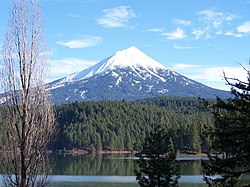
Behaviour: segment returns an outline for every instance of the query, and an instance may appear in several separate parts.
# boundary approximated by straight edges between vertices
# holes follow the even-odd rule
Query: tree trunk
[[[43,33],[43,19],[39,0],[12,0],[10,10],[10,18],[8,23],[8,27],[5,39],[3,45],[2,54],[3,64],[0,64],[1,70],[1,86],[5,94],[5,103],[3,121],[3,126],[5,135],[0,137],[6,137],[0,141],[3,142],[3,152],[1,161],[5,175],[4,178],[7,186],[27,187],[30,186],[46,186],[48,173],[51,167],[50,160],[46,154],[49,146],[53,140],[53,135],[55,131],[54,116],[54,112],[49,102],[48,95],[44,85],[44,80],[46,77],[48,62],[45,45],[45,41]]]

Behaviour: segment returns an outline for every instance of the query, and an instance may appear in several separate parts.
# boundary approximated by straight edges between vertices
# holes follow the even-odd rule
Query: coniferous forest
[[[63,104],[55,107],[57,119],[58,131],[58,136],[55,149],[65,150],[76,149],[83,149],[91,151],[100,150],[117,150],[115,151],[129,150],[140,151],[145,139],[155,126],[160,126],[167,129],[173,141],[175,149],[180,152],[197,153],[206,152],[209,146],[210,142],[206,135],[206,131],[213,126],[213,116],[211,112],[204,107],[204,102],[213,102],[196,98],[184,98],[162,97],[151,99],[141,100],[133,102],[121,101],[100,101],[76,102],[69,104]]]

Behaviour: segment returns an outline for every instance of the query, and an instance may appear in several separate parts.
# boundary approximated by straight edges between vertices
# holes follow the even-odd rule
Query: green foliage
[[[136,175],[136,180],[138,180],[139,185],[143,187],[158,187],[162,186],[166,187],[173,186],[178,186],[178,180],[180,177],[179,168],[176,164],[176,154],[174,149],[173,142],[171,138],[165,130],[158,127],[153,129],[153,130],[147,138],[143,146],[143,150],[138,161],[140,171],[135,171]]]
[[[59,136],[56,149],[68,149],[79,148],[94,149],[98,150],[102,149],[107,150],[134,150],[141,151],[146,135],[150,133],[156,124],[160,124],[165,128],[169,130],[176,149],[180,151],[186,151],[195,153],[205,151],[209,144],[209,140],[205,135],[207,128],[213,125],[213,121],[211,113],[200,109],[201,103],[199,99],[191,98],[177,98],[166,97],[147,100],[142,100],[137,102],[115,101],[107,101],[77,102],[69,104],[64,104],[56,107],[57,118],[57,122],[59,129]]]
[[[211,185],[226,186],[236,186],[237,182],[238,182],[241,175],[250,172],[250,164],[249,160],[250,156],[250,91],[250,79],[248,79],[248,83],[244,83],[240,81],[236,84],[232,84],[228,82],[232,87],[232,93],[234,94],[234,98],[231,98],[226,100],[222,100],[218,98],[215,108],[214,115],[215,119],[215,123],[214,128],[211,129],[209,134],[212,141],[211,152],[212,153],[208,154],[209,162],[207,163],[203,162],[204,168],[204,178],[207,183]]]
[[[144,141],[146,137],[156,124],[160,124],[169,131],[175,147],[177,151],[196,153],[206,151],[210,144],[210,139],[205,132],[213,126],[213,118],[210,112],[201,108],[203,102],[196,98],[183,98],[162,97],[138,101],[137,102],[115,101],[76,102],[69,104],[63,104],[59,106],[55,106],[56,114],[56,119],[58,127],[58,136],[55,149],[70,149],[77,148],[91,150],[132,150],[141,151]],[[0,117],[0,128],[4,132],[4,127],[1,123]]]

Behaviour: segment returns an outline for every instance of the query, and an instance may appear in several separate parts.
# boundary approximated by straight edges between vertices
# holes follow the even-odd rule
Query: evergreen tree
[[[168,135],[165,130],[158,127],[156,127],[150,134],[147,138],[143,146],[143,150],[139,160],[138,159],[138,164],[140,169],[139,171],[135,171],[136,175],[136,180],[138,180],[139,185],[143,187],[160,187],[178,186],[178,180],[180,177],[179,168],[176,164],[176,154],[174,148],[172,139]]]
[[[64,104],[55,107],[56,113],[57,114],[56,119],[59,129],[59,135],[56,144],[56,149],[63,149],[84,148],[91,149],[92,143],[97,150],[101,147],[104,151],[105,149],[120,150],[132,150],[141,151],[146,136],[152,129],[155,124],[160,124],[169,131],[172,139],[175,143],[175,148],[181,151],[201,152],[208,149],[209,141],[204,132],[209,127],[213,125],[213,122],[211,112],[199,109],[200,104],[199,100],[192,98],[182,98],[162,97],[159,103],[157,98],[153,98],[149,100],[137,102],[115,101],[100,101],[76,102],[68,104]],[[99,139],[97,134],[100,134],[100,142]]]
[[[100,133],[97,133],[97,134],[96,138],[97,136],[96,145],[96,150],[102,150],[102,145]]]
[[[237,183],[242,175],[250,172],[250,164],[249,160],[250,156],[250,79],[249,70],[244,69],[248,72],[248,82],[243,82],[236,79],[232,79],[237,83],[231,83],[231,79],[226,79],[227,83],[231,86],[232,93],[235,97],[226,100],[222,100],[218,98],[216,106],[216,110],[214,113],[215,120],[215,124],[214,128],[210,131],[210,135],[212,142],[211,148],[211,152],[212,153],[208,154],[209,162],[203,162],[204,170],[204,180],[211,186],[215,185],[222,186],[236,186]]]

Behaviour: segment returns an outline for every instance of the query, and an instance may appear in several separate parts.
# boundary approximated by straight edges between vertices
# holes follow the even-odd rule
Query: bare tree
[[[2,148],[2,164],[5,175],[4,179],[7,186],[16,186],[20,187],[33,186],[45,186],[48,181],[48,173],[50,169],[50,161],[47,154],[46,154],[52,139],[55,130],[53,109],[49,103],[48,94],[44,86],[44,82],[47,71],[47,54],[45,44],[45,39],[43,33],[43,18],[39,0],[12,0],[10,8],[10,17],[2,50],[2,59],[1,85],[6,97],[4,112],[3,127],[5,135],[0,137],[6,137],[1,140]]]

